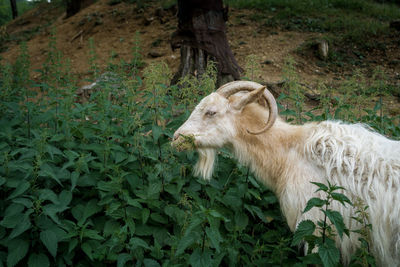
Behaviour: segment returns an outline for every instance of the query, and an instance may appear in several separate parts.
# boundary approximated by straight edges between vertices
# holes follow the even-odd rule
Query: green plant
[[[294,234],[292,245],[299,245],[302,240],[306,241],[308,245],[308,255],[303,258],[306,263],[321,264],[324,266],[337,266],[340,260],[340,253],[335,244],[335,236],[338,235],[341,239],[345,233],[349,237],[349,231],[344,224],[342,215],[337,211],[330,208],[332,202],[337,201],[344,205],[347,203],[352,205],[351,201],[343,194],[335,191],[344,190],[344,188],[339,186],[333,185],[328,180],[328,185],[315,182],[310,182],[318,187],[317,192],[321,191],[325,193],[325,198],[313,197],[308,201],[303,213],[307,212],[316,206],[323,214],[323,219],[316,222],[309,220],[305,220],[299,223]],[[313,252],[313,248],[317,248],[319,252]]]
[[[49,41],[49,57],[40,77],[34,81],[30,80],[29,56],[25,45],[21,46],[19,60],[13,64],[1,61],[0,74],[0,265],[43,266],[63,265],[84,266],[189,266],[226,266],[291,266],[304,263],[295,246],[291,246],[291,233],[281,215],[278,200],[274,194],[258,182],[248,169],[238,165],[226,151],[220,151],[214,179],[209,182],[198,179],[191,174],[197,155],[194,151],[182,153],[171,149],[170,142],[174,131],[184,122],[193,106],[204,96],[215,90],[216,73],[214,65],[209,65],[206,73],[199,80],[188,77],[178,86],[168,86],[170,73],[163,63],[151,65],[141,72],[140,42],[134,43],[132,64],[112,62],[113,77],[101,80],[99,87],[84,104],[75,99],[76,81],[70,70],[69,62],[57,49],[55,35],[51,35]],[[360,119],[394,138],[400,138],[399,118],[366,107]],[[300,113],[302,121],[324,118],[306,116],[315,111],[292,109],[299,100],[295,90],[287,88],[287,110],[294,120]],[[329,99],[323,101],[330,114],[343,114],[341,110],[354,108],[346,102],[352,96],[349,91],[349,97],[328,106]],[[327,220],[326,224],[317,225],[314,229],[325,229],[327,246],[335,228]],[[364,261],[368,248],[354,256],[357,262]],[[362,84],[365,95],[377,88]],[[92,54],[91,68],[101,73]],[[382,74],[382,86],[389,91],[388,82]],[[40,98],[35,95],[39,86],[43,92]],[[300,84],[299,79],[288,73],[288,77]],[[357,120],[349,111],[348,115],[351,120]],[[289,72],[296,72],[294,62]],[[332,98],[326,94],[322,98]]]

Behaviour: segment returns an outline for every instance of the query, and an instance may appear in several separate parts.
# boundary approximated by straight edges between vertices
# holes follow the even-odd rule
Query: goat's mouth
[[[178,137],[171,142],[172,147],[173,147],[179,152],[189,150],[194,150],[197,146],[196,144],[194,135],[184,135],[180,134]]]

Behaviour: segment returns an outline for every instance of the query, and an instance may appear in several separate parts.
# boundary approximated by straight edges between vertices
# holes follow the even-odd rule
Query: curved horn
[[[247,132],[255,135],[260,134],[268,130],[275,122],[278,115],[278,111],[277,104],[275,99],[268,89],[266,91],[264,86],[255,82],[247,81],[234,81],[221,86],[216,92],[226,98],[240,91],[252,91],[251,93],[238,103],[237,108],[240,108],[255,100],[256,96],[261,92],[259,91],[264,91],[262,94],[268,105],[269,109],[269,116],[268,120],[265,125],[261,130],[257,131],[252,131],[247,129]]]

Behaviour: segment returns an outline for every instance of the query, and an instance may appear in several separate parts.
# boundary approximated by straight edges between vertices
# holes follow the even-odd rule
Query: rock
[[[108,97],[115,99],[119,97],[124,95],[124,93],[121,87],[121,77],[117,74],[114,72],[106,72],[102,74],[96,79],[96,81],[89,85],[84,86],[80,88],[76,91],[77,96],[79,97],[82,102],[88,101],[89,100],[92,93],[103,89],[106,88],[110,90],[110,96]]]
[[[150,25],[153,20],[154,22],[154,17],[144,17],[143,21],[143,25],[146,26]]]
[[[318,56],[323,60],[326,60],[328,58],[329,50],[329,46],[327,41],[325,40],[318,40],[317,43],[318,52]]]
[[[161,57],[164,56],[164,53],[160,52],[161,51],[151,50],[148,54],[150,57],[155,58]]]

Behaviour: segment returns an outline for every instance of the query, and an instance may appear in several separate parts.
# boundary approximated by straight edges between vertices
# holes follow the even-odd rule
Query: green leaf
[[[83,232],[83,237],[85,237],[96,240],[104,240],[104,238],[98,234],[98,231],[90,229],[85,229]]]
[[[50,156],[53,161],[54,159],[54,155],[63,155],[63,153],[57,148],[51,145],[47,144],[45,147],[46,151]]]
[[[209,250],[205,250],[203,253],[199,248],[197,250],[196,248],[190,257],[189,262],[190,263],[192,267],[207,267],[212,266],[212,263],[211,254]]]
[[[307,203],[307,204],[303,212],[304,213],[308,211],[314,207],[322,207],[326,202],[323,200],[319,198],[311,198]]]
[[[58,244],[57,236],[53,231],[49,230],[45,230],[40,233],[40,239],[45,246],[53,257],[56,257],[57,252],[57,248]]]
[[[28,267],[49,267],[50,265],[50,263],[48,257],[44,254],[38,254],[34,253],[30,255],[28,262]]]
[[[330,239],[326,239],[324,243],[319,245],[318,253],[325,267],[336,267],[340,260],[340,253],[338,249],[335,245],[334,241]]]
[[[24,192],[30,188],[30,183],[26,181],[24,181],[20,183],[7,199],[12,199],[19,196],[24,193]]]
[[[29,242],[20,239],[16,239],[8,242],[8,246],[7,265],[8,267],[12,267],[16,265],[19,261],[25,257],[28,251],[29,247]]]
[[[43,164],[41,167],[39,172],[38,173],[39,176],[44,177],[49,177],[56,181],[61,187],[62,185],[62,184],[51,166],[47,164]]]
[[[163,129],[159,126],[157,125],[152,125],[152,133],[154,142],[157,142],[160,137],[163,133]]]
[[[6,179],[4,177],[0,176],[0,186],[2,186],[6,181]]]
[[[339,212],[330,210],[325,210],[327,211],[324,211],[326,215],[335,226],[338,233],[341,238],[342,238],[343,234],[343,232],[349,235],[348,229],[346,229],[346,227],[343,221],[343,217],[342,216]]]
[[[88,242],[86,242],[82,244],[81,247],[81,248],[89,258],[93,261],[93,250],[91,246]]]
[[[313,234],[316,228],[315,223],[310,220],[304,220],[299,223],[293,236],[292,246],[298,245],[305,237]]]
[[[343,194],[334,192],[332,192],[331,195],[333,199],[339,201],[342,205],[346,205],[344,204],[347,203],[351,205],[352,205],[352,203],[349,199],[348,197]]]
[[[132,247],[132,251],[133,250],[138,247],[141,247],[146,249],[150,249],[150,248],[146,242],[143,239],[135,237],[133,238],[131,238],[129,243]]]
[[[101,211],[102,209],[101,207],[97,205],[97,201],[96,199],[92,199],[85,205],[80,218],[78,221],[78,225],[81,226],[85,223],[88,218],[97,213]]]
[[[245,229],[248,223],[248,216],[243,212],[236,212],[235,215],[235,222],[237,229],[237,230],[242,231]]]
[[[142,210],[142,223],[145,224],[146,224],[147,221],[150,215],[150,210],[146,208]]]
[[[0,223],[0,225],[5,227],[8,228],[15,228],[20,221],[21,217],[23,217],[23,215],[22,211],[24,210],[24,206],[19,204],[13,203],[6,209],[5,215],[3,219]]]
[[[329,190],[328,186],[327,186],[324,184],[316,182],[310,182],[313,184],[318,186],[320,188],[315,192],[322,191],[327,192]]]
[[[80,176],[81,175],[77,172],[75,171],[71,173],[71,190],[72,192],[75,188],[77,184],[78,180]]]
[[[27,208],[31,208],[33,205],[32,201],[30,199],[26,198],[16,198],[15,200],[14,198],[12,202],[15,203],[24,205]]]
[[[144,259],[143,262],[144,266],[147,267],[160,267],[160,264],[156,261],[153,259]]]
[[[118,255],[117,262],[117,267],[124,267],[127,262],[134,259],[133,258],[130,254],[124,253],[122,253]]]
[[[177,248],[176,255],[177,256],[182,254],[186,248],[195,243],[196,239],[196,235],[192,234],[187,234],[189,235],[184,235],[179,241]]]
[[[123,161],[128,158],[128,154],[124,152],[121,152],[118,151],[114,152],[115,156],[115,163],[117,164]]]
[[[210,240],[213,246],[219,254],[220,250],[220,244],[223,240],[219,232],[219,230],[214,227],[210,228],[211,227],[207,227],[206,230],[206,234],[207,236]]]
[[[19,218],[19,222],[10,234],[9,239],[13,239],[21,234],[30,228],[31,226],[30,218],[29,217],[32,212],[33,214],[33,210],[31,209],[26,212],[25,212],[23,216]]]

